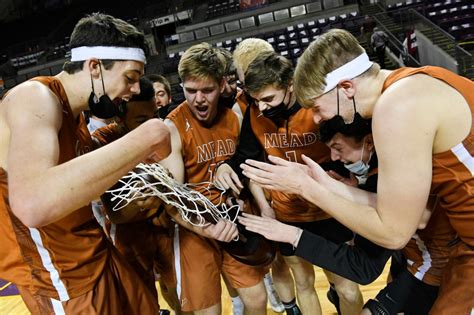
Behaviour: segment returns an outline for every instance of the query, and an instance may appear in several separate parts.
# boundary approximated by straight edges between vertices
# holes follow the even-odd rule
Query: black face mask
[[[286,104],[283,102],[282,101],[279,105],[272,107],[263,111],[262,110],[262,115],[265,117],[273,120],[282,118],[285,110]]]
[[[103,79],[101,66],[99,62],[99,66],[101,71],[101,77],[103,89],[103,94],[99,99],[95,94],[93,82],[91,74],[91,79],[92,91],[89,98],[88,102],[91,113],[95,116],[101,119],[109,119],[115,116],[119,116],[124,114],[119,110],[119,106],[116,105],[105,92],[105,87]]]
[[[337,90],[337,115],[326,121],[321,122],[320,127],[320,131],[323,138],[328,138],[322,141],[329,141],[332,137],[327,137],[322,134],[326,134],[326,129],[332,130],[336,130],[346,136],[353,136],[362,134],[365,135],[371,133],[371,119],[365,119],[357,112],[356,107],[355,97],[353,97],[353,104],[354,112],[353,121],[350,123],[346,123],[343,118],[339,113],[339,94]]]
[[[287,90],[285,90],[285,94],[283,99],[280,104],[277,105],[268,109],[264,110],[261,112],[264,117],[274,120],[283,119],[285,115],[284,114],[286,110],[286,106],[287,106],[284,102],[284,101],[286,97]]]

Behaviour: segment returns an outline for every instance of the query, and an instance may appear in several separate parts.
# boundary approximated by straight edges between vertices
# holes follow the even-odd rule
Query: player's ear
[[[85,66],[89,71],[94,79],[96,79],[100,78],[101,75],[100,62],[99,60],[95,58],[92,58],[85,61]]]
[[[338,85],[339,89],[345,94],[348,99],[352,99],[354,97],[356,89],[355,90],[355,86],[353,80],[343,80],[338,83]]]
[[[225,88],[226,81],[225,78],[222,78],[220,84],[220,93],[223,93]]]
[[[374,150],[374,144],[372,134],[369,134],[365,137],[364,142],[365,140],[365,144],[368,150],[370,151]]]

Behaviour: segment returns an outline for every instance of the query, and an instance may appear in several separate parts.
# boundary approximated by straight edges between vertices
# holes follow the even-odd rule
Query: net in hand
[[[216,186],[212,186],[212,183],[189,184],[182,184],[175,180],[164,167],[158,164],[144,164],[142,163],[123,177],[102,196],[102,200],[105,206],[114,211],[119,211],[134,201],[141,200],[151,197],[158,197],[167,204],[173,206],[179,211],[182,218],[187,222],[196,226],[203,226],[209,223],[215,223],[222,219],[226,219],[230,221],[235,222],[240,209],[239,205],[228,206],[224,203],[219,207],[215,205],[205,196],[192,188],[203,187],[208,191],[212,188],[218,188],[221,192],[220,198],[222,202],[225,191]]]

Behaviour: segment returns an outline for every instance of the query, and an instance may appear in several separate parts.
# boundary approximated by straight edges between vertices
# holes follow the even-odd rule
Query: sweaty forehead
[[[118,61],[117,63],[121,64],[122,68],[122,69],[124,72],[135,73],[139,75],[140,76],[144,75],[144,64],[140,62],[136,61]]]
[[[192,78],[185,80],[183,84],[185,88],[200,89],[206,89],[215,88],[219,85],[218,84],[213,78]]]

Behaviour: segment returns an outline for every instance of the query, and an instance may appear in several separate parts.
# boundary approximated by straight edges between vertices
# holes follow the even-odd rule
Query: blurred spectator
[[[365,15],[360,31],[362,40],[370,44],[370,40],[376,24],[375,20],[371,17],[367,15]],[[372,48],[369,44],[369,49],[371,50]]]
[[[163,76],[158,74],[151,74],[146,77],[153,82],[153,86],[155,91],[155,104],[157,108],[158,112],[159,118],[165,119],[168,114],[179,105],[177,104],[173,104],[172,101],[171,89],[169,81]]]
[[[378,28],[379,27],[375,27],[374,30],[373,34],[372,34],[370,43],[376,54],[378,59],[378,62],[381,68],[385,68],[385,49],[388,41],[388,37],[386,33]]]

